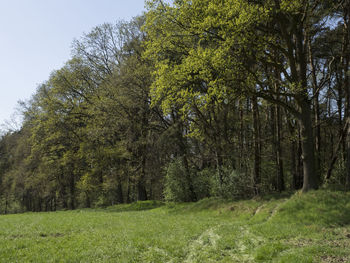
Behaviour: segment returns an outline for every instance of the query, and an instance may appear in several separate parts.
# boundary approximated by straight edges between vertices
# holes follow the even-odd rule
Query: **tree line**
[[[212,196],[227,198],[246,198],[276,191],[301,189],[303,193],[327,185],[339,185],[350,189],[350,153],[349,18],[350,2],[346,0],[228,0],[176,0],[169,2],[158,0],[148,0],[146,13],[127,22],[100,25],[73,43],[72,56],[63,67],[55,71],[42,83],[29,101],[21,103],[23,122],[19,130],[4,132],[0,140],[0,213],[27,211],[49,211],[111,205],[149,199],[176,201],[193,201]]]

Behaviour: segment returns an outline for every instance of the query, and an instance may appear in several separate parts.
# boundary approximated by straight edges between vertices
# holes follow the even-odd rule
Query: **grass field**
[[[43,213],[30,213],[0,216],[0,262],[289,262],[350,262],[350,193],[327,191],[323,190],[301,195],[283,196],[232,202],[210,199],[190,204],[165,204],[149,201],[111,207],[104,209],[89,209]]]

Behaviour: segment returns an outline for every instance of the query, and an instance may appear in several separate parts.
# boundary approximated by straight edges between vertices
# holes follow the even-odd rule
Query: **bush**
[[[211,196],[212,180],[212,178],[215,173],[213,173],[212,169],[205,169],[199,172],[192,172],[194,189],[197,199],[199,200]]]
[[[227,199],[238,198],[244,198],[253,196],[254,192],[253,193],[252,181],[250,177],[246,174],[242,174],[233,169],[229,167],[222,167],[221,169],[222,183],[220,182],[220,178],[217,170],[212,174],[216,175],[212,178],[212,185],[211,190],[212,196],[222,197]]]
[[[220,178],[217,169],[209,168],[204,169],[198,173],[194,169],[190,169],[190,178],[186,178],[186,170],[183,163],[182,158],[178,158],[170,163],[166,171],[164,196],[166,201],[184,202],[191,201],[191,194],[189,183],[189,179],[192,184],[195,195],[198,200],[212,196],[220,197],[228,199],[237,198],[244,198],[254,196],[251,177],[244,174],[241,174],[229,167],[222,167],[221,170],[222,182],[220,182]]]
[[[166,201],[170,201],[183,202],[190,200],[190,190],[186,176],[186,172],[181,158],[177,158],[169,164],[166,173],[165,179],[164,196]]]
[[[344,160],[340,158],[339,159],[335,166],[331,175],[330,179],[326,181],[323,185],[323,187],[327,189],[342,190],[346,190],[345,184],[346,182],[346,164]]]

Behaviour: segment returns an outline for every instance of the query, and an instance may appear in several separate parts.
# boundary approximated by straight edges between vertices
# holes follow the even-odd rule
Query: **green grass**
[[[268,198],[232,202],[215,199],[207,199],[193,204],[179,204],[150,201],[110,207],[105,209],[89,209],[44,213],[30,213],[0,216],[0,262],[182,262],[319,262],[350,262],[350,193],[321,190],[301,195],[297,193],[291,196],[272,196]]]

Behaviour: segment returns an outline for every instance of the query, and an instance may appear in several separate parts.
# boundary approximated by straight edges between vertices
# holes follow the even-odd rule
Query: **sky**
[[[11,125],[11,119],[18,119],[15,114],[19,99],[23,101],[30,99],[31,95],[35,93],[37,86],[47,80],[51,72],[62,67],[71,57],[71,47],[74,39],[78,39],[85,33],[89,33],[93,28],[106,22],[115,22],[121,20],[129,20],[145,11],[144,0],[0,0],[0,125]]]

